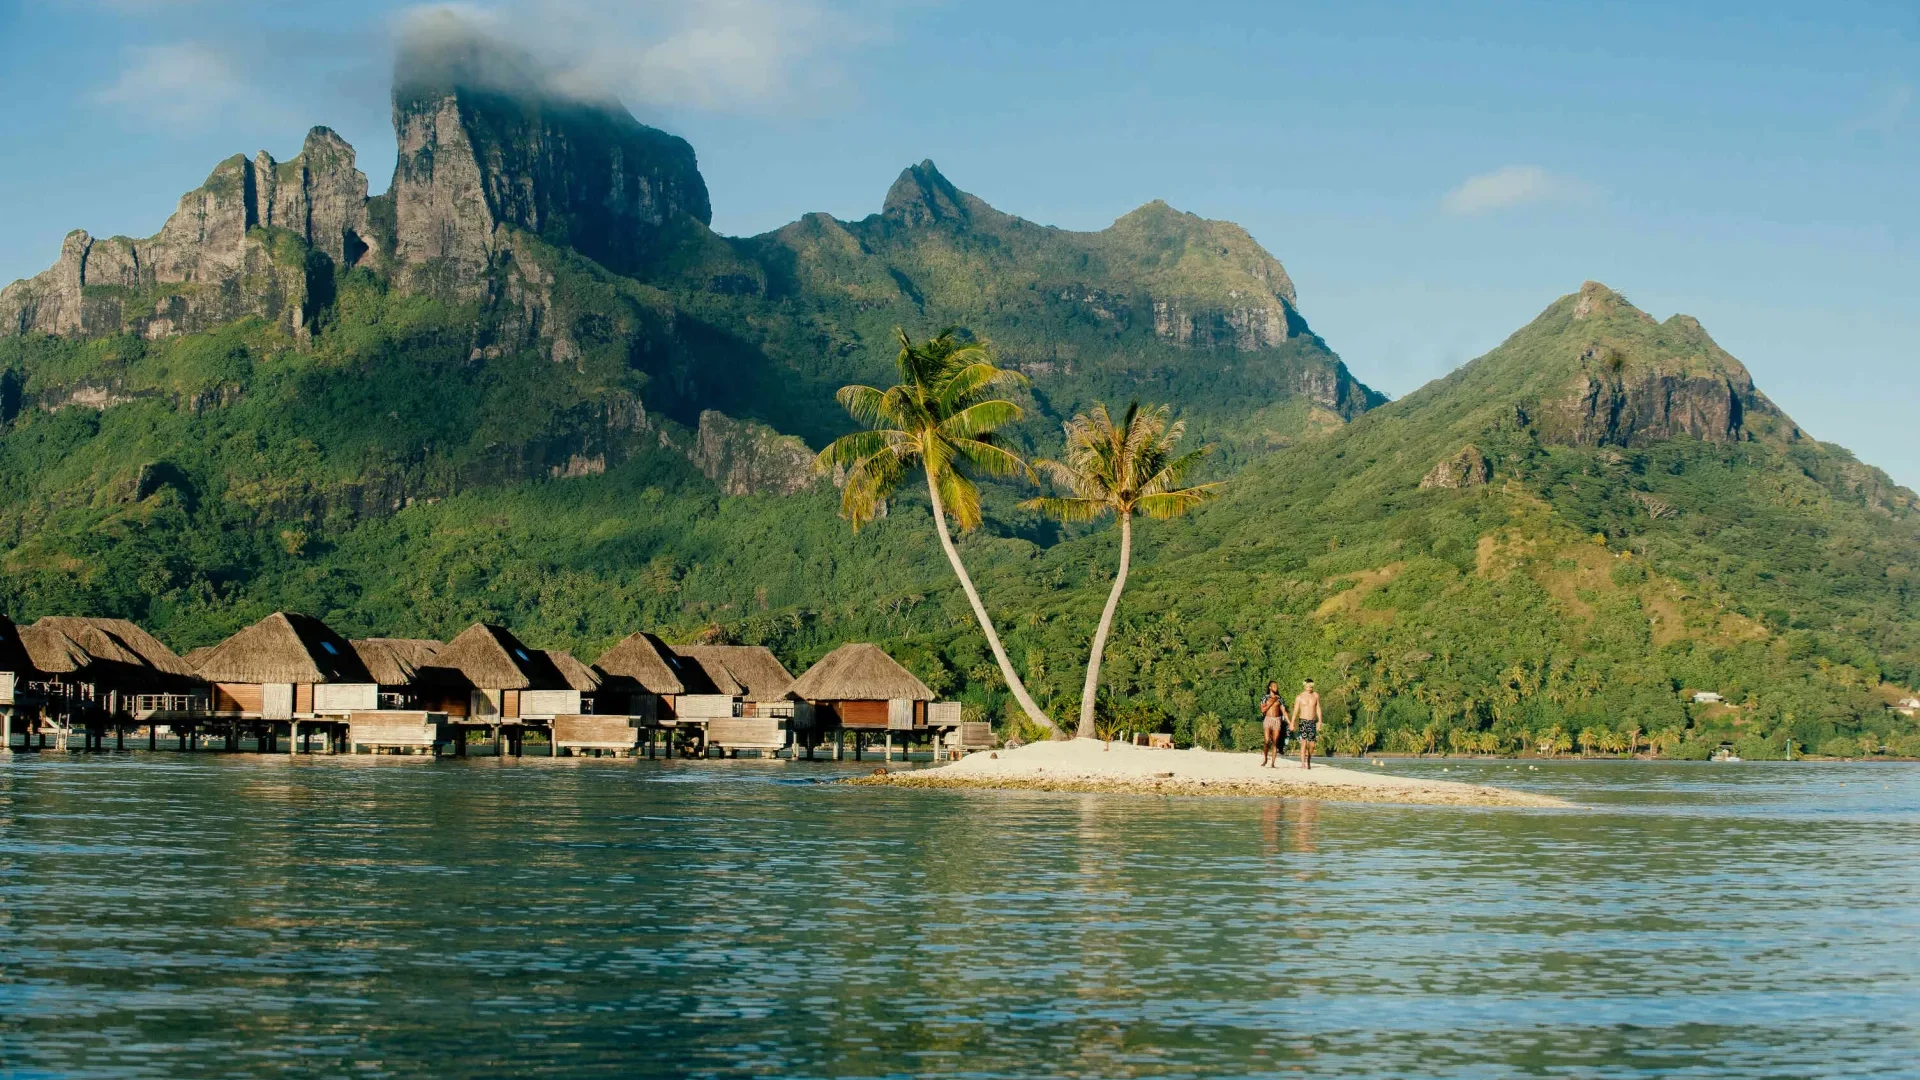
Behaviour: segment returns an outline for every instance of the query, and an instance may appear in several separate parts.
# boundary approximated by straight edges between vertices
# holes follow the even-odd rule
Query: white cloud
[[[400,22],[403,35],[483,34],[525,51],[546,71],[550,89],[586,98],[613,93],[635,105],[725,111],[778,111],[844,82],[841,62],[848,52],[871,41],[885,21],[884,0],[867,0],[873,10],[856,15],[815,0],[504,0],[494,3],[432,4],[409,9]]]
[[[94,103],[115,108],[134,121],[192,125],[208,122],[247,98],[247,85],[229,55],[204,43],[187,41],[160,45],[127,47],[117,75],[112,82],[95,90],[89,97]]]
[[[1526,165],[1505,167],[1470,177],[1443,197],[1441,206],[1449,213],[1465,216],[1477,216],[1519,205],[1567,198],[1579,194],[1580,185],[1536,166]]]

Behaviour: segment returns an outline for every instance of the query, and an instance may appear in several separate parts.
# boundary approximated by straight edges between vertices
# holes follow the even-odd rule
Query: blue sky
[[[1363,379],[1397,397],[1485,351],[1586,278],[1606,282],[1657,316],[1693,313],[1802,425],[1920,488],[1920,3],[1849,0],[1820,3],[1198,3],[825,0],[503,0],[458,5],[516,38],[618,85],[638,115],[692,140],[713,195],[716,228],[736,234],[770,230],[810,210],[864,217],[903,165],[931,156],[954,182],[1007,211],[1060,227],[1094,229],[1151,198],[1246,226],[1294,275],[1305,316]],[[328,123],[354,143],[378,191],[393,167],[386,87],[393,31],[423,5],[344,0],[298,5],[195,0],[0,0],[0,129],[7,151],[0,181],[0,281],[33,273],[52,262],[68,228],[147,236],[219,158],[241,151],[293,155],[308,125]]]

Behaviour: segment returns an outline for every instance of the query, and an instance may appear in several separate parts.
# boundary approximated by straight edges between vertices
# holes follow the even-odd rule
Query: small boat
[[[1738,763],[1744,761],[1730,747],[1721,747],[1710,756],[1709,761],[1715,762]]]

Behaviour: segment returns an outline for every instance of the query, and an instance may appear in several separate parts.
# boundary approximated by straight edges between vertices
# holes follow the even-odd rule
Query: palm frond
[[[869,429],[842,436],[822,450],[814,459],[813,466],[816,471],[824,473],[836,466],[850,466],[863,459],[887,452],[900,456],[903,440],[909,442],[905,433],[887,429]]]
[[[951,453],[991,476],[1023,475],[1031,479],[1035,479],[1033,471],[1022,458],[1008,450],[984,439],[954,438],[938,440],[951,449]]]
[[[1077,498],[1105,501],[1110,501],[1113,493],[1099,474],[1056,461],[1045,459],[1032,463],[1036,472],[1057,486],[1072,492]]]
[[[949,468],[935,475],[935,482],[946,510],[963,532],[979,527],[982,521],[978,488],[966,477],[956,470]]]
[[[884,501],[897,487],[905,472],[905,463],[899,455],[884,451],[855,461],[849,470],[842,489],[842,512],[855,528],[874,519]]]
[[[1167,520],[1190,511],[1207,502],[1217,498],[1225,484],[1217,482],[1143,496],[1136,502],[1136,508],[1139,512],[1157,520]]]
[[[884,414],[888,394],[874,387],[862,385],[849,385],[841,388],[835,395],[838,402],[854,418],[864,424],[875,426],[887,419]]]
[[[994,399],[970,405],[942,419],[937,428],[943,436],[958,438],[979,438],[1020,420],[1024,414],[1019,406],[1009,401]]]
[[[990,389],[1018,387],[1027,385],[1029,380],[1021,373],[996,367],[989,359],[959,365],[949,374],[939,388],[936,396],[941,405],[950,410],[962,409],[980,394]]]
[[[1035,510],[1067,524],[1093,521],[1112,511],[1112,505],[1104,499],[1080,498],[1037,497],[1023,501],[1017,505],[1022,509]]]
[[[1213,448],[1207,445],[1161,465],[1140,489],[1143,495],[1159,494],[1176,489],[1199,462],[1211,454]]]

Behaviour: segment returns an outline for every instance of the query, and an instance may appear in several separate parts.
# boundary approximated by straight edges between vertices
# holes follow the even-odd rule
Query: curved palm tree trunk
[[[944,506],[930,472],[927,480],[938,537],[988,642],[1006,683],[1017,701],[1031,720],[1050,730],[1057,730],[1056,726],[1031,698],[1018,674],[1014,669],[951,538],[945,518]]]
[[[1131,533],[1131,513],[1121,512],[1119,516],[1121,536],[1121,549],[1118,573],[1106,603],[1091,646],[1088,668],[1081,701],[1080,715],[1076,737],[1089,739],[1096,738],[1095,705],[1103,654],[1120,598],[1127,582],[1130,565]]]

